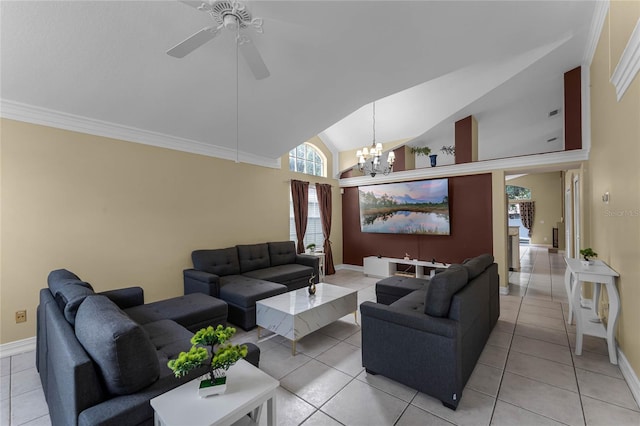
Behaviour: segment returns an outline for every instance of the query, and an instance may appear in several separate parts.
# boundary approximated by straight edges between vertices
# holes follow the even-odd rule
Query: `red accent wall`
[[[401,171],[405,171],[406,169],[406,160],[405,156],[406,150],[404,146],[404,145],[394,150],[395,155],[395,159],[393,171],[396,172]]]
[[[455,141],[455,164],[468,163],[473,162],[472,156],[473,142],[472,131],[473,133],[472,118],[473,117],[469,116],[456,122],[455,123],[454,139]]]
[[[581,118],[581,67],[577,67],[569,71],[564,74],[564,99],[565,139],[565,151],[569,150],[582,149]]]
[[[343,241],[343,260],[344,264],[363,265],[363,257],[375,255],[402,258],[407,253],[413,258],[424,260],[436,259],[448,263],[456,263],[468,258],[484,253],[493,253],[492,206],[492,181],[491,174],[449,177],[450,228],[452,232],[450,236],[360,233],[359,200],[357,187],[344,188],[342,199]]]

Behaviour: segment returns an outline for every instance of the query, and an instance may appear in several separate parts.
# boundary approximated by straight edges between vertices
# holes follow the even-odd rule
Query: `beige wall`
[[[149,146],[7,120],[1,120],[1,247],[0,272],[1,344],[35,336],[35,316],[39,290],[46,286],[46,275],[53,269],[68,268],[93,285],[97,291],[135,285],[144,287],[146,302],[182,295],[182,269],[191,267],[190,252],[198,248],[219,248],[237,244],[289,239],[289,180],[295,178],[312,181],[320,180],[334,185],[332,243],[336,265],[342,262],[341,198],[336,181],[288,172],[288,161],[284,161],[282,170],[255,166]],[[15,324],[15,310],[28,309],[27,323]],[[318,139],[315,144],[328,153]]]
[[[590,70],[591,94],[591,130],[592,144],[590,158],[584,176],[589,188],[585,193],[585,203],[588,210],[588,224],[585,237],[585,246],[589,245],[599,254],[599,258],[607,263],[619,273],[618,286],[621,299],[621,312],[617,336],[620,347],[636,373],[640,374],[640,333],[637,328],[640,323],[640,213],[640,119],[640,77],[636,76],[623,98],[617,103],[614,86],[609,81],[630,34],[630,30],[640,17],[640,2],[612,1],[610,7],[610,14],[604,25]],[[610,204],[603,203],[602,194],[610,192]]]
[[[531,244],[542,244],[551,246],[553,233],[552,228],[557,226],[557,223],[561,221],[563,215],[562,208],[563,195],[562,191],[563,185],[562,174],[558,172],[531,174],[506,181],[507,185],[519,186],[531,189],[531,200],[535,202],[535,209],[534,224],[531,239]],[[563,232],[563,228],[558,231]]]
[[[500,278],[500,285],[508,290],[509,284],[509,275],[507,255],[508,222],[507,213],[507,199],[505,191],[505,174],[503,170],[492,171],[492,211],[493,233],[493,254],[495,261],[498,265],[498,271]]]

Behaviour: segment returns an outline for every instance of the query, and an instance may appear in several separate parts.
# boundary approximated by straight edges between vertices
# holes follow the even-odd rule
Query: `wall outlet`
[[[22,310],[20,311],[16,311],[16,323],[20,323],[28,321],[27,320],[27,312],[26,310]]]

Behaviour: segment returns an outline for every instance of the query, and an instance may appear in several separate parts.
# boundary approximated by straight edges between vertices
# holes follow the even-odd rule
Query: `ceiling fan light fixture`
[[[223,18],[223,24],[225,28],[231,30],[235,30],[238,28],[238,24],[239,20],[238,20],[237,16],[236,16],[232,14],[226,14]]]
[[[244,4],[236,0],[232,1],[228,0],[204,1],[196,5],[194,1],[181,0],[187,5],[191,6],[200,11],[209,14],[217,25],[204,28],[167,51],[168,55],[177,58],[182,58],[214,38],[223,30],[236,32],[236,42],[254,77],[259,80],[269,77],[270,73],[257,48],[247,34],[239,31],[249,28],[260,34],[263,33],[263,18],[254,18]]]

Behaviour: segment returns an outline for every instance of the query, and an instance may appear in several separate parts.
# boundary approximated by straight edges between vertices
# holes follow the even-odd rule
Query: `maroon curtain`
[[[297,253],[304,253],[305,249],[304,244],[304,236],[306,232],[308,213],[308,190],[309,182],[305,182],[296,180],[291,180],[291,189],[297,242]]]
[[[329,239],[331,230],[332,206],[332,198],[331,185],[316,183],[316,188],[322,225],[324,240],[323,246],[325,255],[325,274],[330,275],[335,273],[334,263],[332,256],[331,243]]]
[[[528,229],[528,236],[531,237],[532,235],[532,228],[534,223],[535,209],[535,205],[533,201],[528,202],[520,202],[520,210],[521,220],[525,228]]]

